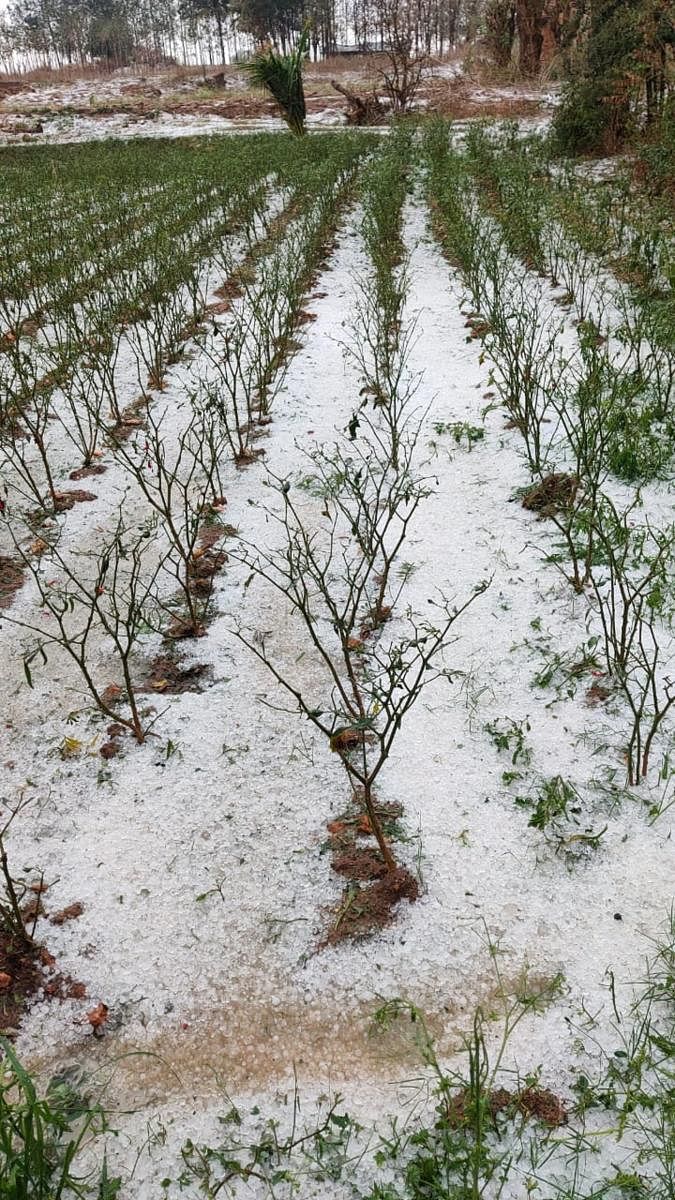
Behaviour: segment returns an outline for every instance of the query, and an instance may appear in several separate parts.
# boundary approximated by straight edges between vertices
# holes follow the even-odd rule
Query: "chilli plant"
[[[302,75],[302,62],[309,49],[309,30],[305,28],[296,48],[289,55],[280,55],[271,47],[260,50],[245,66],[251,84],[269,92],[277,104],[286,123],[294,135],[301,136],[305,134],[306,107]]]

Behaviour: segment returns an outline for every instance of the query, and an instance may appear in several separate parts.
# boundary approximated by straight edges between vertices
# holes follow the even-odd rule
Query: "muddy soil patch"
[[[106,1052],[116,1063],[114,1088],[116,1100],[133,1108],[147,1104],[153,1107],[164,1098],[177,1094],[199,1097],[200,1101],[222,1095],[222,1081],[226,1079],[228,1088],[261,1088],[290,1079],[295,1066],[299,1082],[334,1082],[362,1078],[388,1079],[419,1068],[419,1048],[406,1030],[394,1026],[386,1032],[373,1027],[373,1015],[377,1005],[374,1001],[346,1002],[325,997],[308,1003],[302,991],[285,994],[280,982],[275,984],[277,1004],[261,997],[233,998],[205,1013],[182,1013],[166,1020],[164,1030],[150,1038],[138,1040],[128,1037],[123,1026],[106,1032]],[[427,1027],[443,1048],[453,1044],[464,1032],[466,995],[457,1003],[448,998],[439,1012],[438,997],[429,993],[416,998],[425,1015]],[[64,1063],[76,1062],[86,1070],[95,1070],[101,1065],[91,1040],[77,1048],[46,1047],[27,1066],[50,1076]],[[476,987],[479,997],[486,1000],[492,995],[489,988]]]

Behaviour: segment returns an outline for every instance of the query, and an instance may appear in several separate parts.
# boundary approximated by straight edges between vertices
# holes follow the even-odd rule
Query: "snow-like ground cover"
[[[93,116],[63,113],[40,119],[39,127],[31,131],[20,118],[13,122],[9,119],[0,133],[0,144],[71,144],[110,139],[132,139],[140,136],[161,138],[198,136],[206,134],[245,133],[260,131],[284,131],[286,127],[281,119],[273,116],[250,118],[230,118],[211,113],[181,113],[163,112],[149,115],[118,113],[108,116]],[[345,122],[343,114],[331,108],[308,115],[308,127],[320,129],[343,126]]]
[[[262,131],[285,132],[286,127],[281,118],[273,116],[247,117],[228,117],[197,110],[193,113],[164,111],[156,114],[120,113],[102,116],[62,113],[40,118],[38,123],[27,125],[24,118],[6,118],[0,128],[0,145],[65,145],[112,139],[132,139],[140,137],[177,138],[209,134],[238,133],[243,134]],[[345,114],[334,106],[308,113],[307,126],[309,130],[342,129],[346,123]],[[543,128],[548,124],[549,116],[520,117],[523,127],[532,131]],[[492,104],[503,97],[493,92],[483,91],[473,97],[477,103]],[[425,98],[419,101],[419,108],[433,108]],[[367,131],[380,133],[387,132],[380,125]],[[457,129],[464,127],[464,118],[457,120]]]
[[[284,124],[259,94],[247,88],[243,73],[228,66],[222,76],[212,67],[204,74],[153,74],[147,77],[123,69],[108,76],[36,83],[0,100],[0,145],[33,144],[67,144],[112,138],[191,136],[196,134],[285,129]],[[452,112],[453,97],[459,104],[456,116],[480,116],[483,107],[486,112],[519,112],[524,115],[539,108],[542,115],[527,116],[526,124],[545,122],[559,98],[555,89],[515,84],[503,86],[480,82],[465,72],[461,60],[432,60],[423,73],[419,94],[412,107],[424,111]],[[309,129],[339,127],[346,123],[344,99],[330,88],[335,76],[358,93],[381,89],[376,71],[369,59],[350,70],[332,61],[308,65],[306,83]],[[461,106],[467,102],[470,108],[465,114]]]
[[[21,118],[8,120],[0,130],[0,145],[65,145],[112,139],[128,140],[140,137],[174,138],[231,133],[243,134],[264,131],[285,132],[286,127],[281,118],[271,116],[231,118],[211,113],[162,113],[145,115],[120,113],[100,117],[66,113],[40,119],[38,128],[27,128]],[[344,114],[333,106],[307,115],[308,130],[342,129],[346,122]],[[544,128],[550,118],[535,116],[521,119],[523,126],[532,131]],[[477,103],[494,103],[494,95],[485,94],[477,98]],[[368,128],[368,132],[382,133],[387,131],[380,126]],[[464,119],[459,119],[456,127],[461,130],[465,123]],[[420,101],[420,107],[428,105],[426,101]]]
[[[458,622],[445,662],[451,676],[436,680],[407,718],[377,789],[381,801],[401,801],[410,838],[402,856],[424,881],[419,901],[401,905],[395,922],[371,940],[318,949],[342,890],[322,849],[326,824],[343,810],[348,790],[338,759],[308,725],[281,710],[285,700],[263,667],[231,635],[238,621],[292,665],[304,690],[317,680],[300,630],[278,595],[246,580],[247,570],[230,561],[216,583],[217,618],[185,657],[213,667],[213,681],[205,692],[152,700],[161,711],[155,737],[101,767],[99,726],[79,720],[74,730],[86,747],[79,758],[60,756],[77,679],[57,655],[26,690],[17,633],[5,622],[1,633],[6,695],[4,760],[8,789],[36,795],[31,818],[13,829],[15,855],[44,873],[52,912],[80,900],[84,913],[59,927],[38,923],[61,969],[87,985],[88,1000],[36,1004],[23,1026],[17,1046],[26,1064],[45,1074],[79,1062],[90,1072],[105,1064],[111,1076],[105,1101],[127,1113],[114,1122],[124,1136],[110,1146],[111,1161],[128,1169],[153,1130],[124,1194],[140,1198],[160,1195],[159,1181],[174,1173],[182,1140],[216,1138],[224,1094],[283,1116],[295,1077],[306,1104],[338,1087],[352,1110],[369,1119],[398,1109],[398,1085],[419,1067],[408,1044],[370,1030],[378,998],[404,997],[425,1013],[444,1060],[459,1053],[477,1007],[493,1011],[497,986],[489,941],[500,943],[506,991],[518,995],[525,970],[540,984],[562,977],[558,996],[544,1013],[527,1017],[508,1044],[506,1065],[524,1074],[541,1067],[542,1084],[567,1097],[575,1066],[586,1066],[575,1036],[590,1012],[599,1043],[610,1036],[613,1014],[606,973],[613,971],[619,1005],[626,1004],[652,938],[666,919],[672,898],[672,809],[655,822],[647,814],[661,793],[660,783],[617,801],[609,786],[622,783],[626,716],[618,703],[594,707],[585,697],[592,675],[570,696],[533,686],[533,678],[552,652],[574,654],[589,637],[587,604],[544,559],[555,541],[552,526],[524,510],[513,494],[529,482],[518,435],[496,409],[485,417],[485,434],[470,451],[448,432],[455,422],[480,427],[490,388],[479,341],[467,337],[461,288],[431,238],[417,202],[406,208],[404,238],[411,254],[407,321],[416,328],[408,369],[418,380],[417,402],[425,424],[420,449],[434,486],[417,515],[405,555],[416,567],[400,602],[422,616],[438,590],[461,603],[487,577],[491,585]],[[307,470],[306,449],[342,438],[363,384],[348,353],[358,277],[369,270],[355,208],[343,222],[334,252],[313,293],[310,322],[276,399],[264,459],[243,471],[224,465],[227,519],[255,546],[275,544],[266,472],[289,479]],[[573,841],[557,846],[527,823],[528,812],[513,802],[519,788],[502,780],[512,756],[499,752],[486,725],[519,722],[532,756],[521,789],[560,775],[579,791],[579,833],[601,834],[597,848]],[[125,474],[115,462],[95,484],[98,500],[68,512],[64,525],[70,545],[91,550],[126,490]],[[197,347],[190,360],[173,368],[159,402],[179,430],[191,383],[206,371]],[[94,1042],[85,1011],[100,999],[111,1009],[105,1041]],[[667,504],[667,488],[653,486],[654,506]],[[135,391],[135,369],[123,361],[120,370]]]

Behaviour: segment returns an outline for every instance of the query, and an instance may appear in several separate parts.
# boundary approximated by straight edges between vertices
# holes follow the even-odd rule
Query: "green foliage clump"
[[[597,153],[616,153],[645,121],[649,127],[661,116],[667,91],[667,68],[668,50],[675,42],[675,26],[661,8],[646,0],[590,0],[585,25],[579,31],[578,42],[581,48],[580,67],[572,75],[563,94],[563,100],[554,120],[553,131],[557,149],[564,154]]]
[[[305,134],[306,107],[302,74],[302,62],[308,51],[309,45],[309,31],[305,29],[295,50],[286,55],[279,55],[271,48],[261,50],[248,62],[243,65],[252,85],[268,91],[277,103],[290,130],[297,136]]]
[[[638,173],[645,176],[648,188],[654,194],[675,203],[675,94],[666,102],[661,120],[657,124],[650,139],[644,144],[640,152],[638,163]]]
[[[667,438],[658,436],[648,408],[639,413],[627,409],[614,415],[607,449],[608,465],[615,475],[626,482],[632,483],[659,477],[670,462],[672,455],[672,446]]]
[[[121,1181],[109,1175],[105,1158],[93,1169],[82,1173],[79,1160],[91,1138],[104,1129],[103,1111],[88,1101],[65,1075],[52,1079],[43,1095],[39,1093],[35,1082],[22,1066],[8,1042],[2,1039],[4,1060],[0,1066],[0,1194],[4,1200],[91,1200],[116,1200]]]
[[[624,0],[593,0],[583,63],[579,77],[572,77],[565,88],[562,103],[554,121],[554,135],[559,150],[564,153],[613,152],[623,143],[631,130],[635,83],[635,61],[639,43],[639,34],[635,5]]]

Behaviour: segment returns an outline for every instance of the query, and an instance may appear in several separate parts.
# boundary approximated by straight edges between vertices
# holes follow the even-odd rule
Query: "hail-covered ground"
[[[586,597],[576,597],[550,557],[556,531],[522,506],[518,493],[529,481],[519,435],[490,402],[489,365],[467,326],[463,288],[432,238],[422,201],[412,197],[405,208],[403,238],[410,255],[406,322],[413,339],[407,365],[421,427],[417,457],[431,484],[409,534],[405,560],[413,565],[398,607],[423,617],[440,594],[461,604],[483,580],[490,585],[457,622],[438,677],[406,718],[377,787],[380,801],[401,803],[407,839],[398,852],[422,883],[417,903],[401,902],[393,922],[368,939],[322,946],[344,888],[325,851],[326,825],[344,810],[349,791],[338,757],[309,724],[287,710],[287,700],[263,665],[233,635],[241,627],[285,664],[302,691],[322,688],[303,630],[282,596],[249,577],[233,556],[215,581],[215,616],[206,635],[182,651],[183,661],[210,666],[212,677],[202,692],[150,697],[159,720],[144,746],[125,738],[122,755],[102,761],[105,721],[90,714],[75,669],[55,651],[26,687],[21,637],[8,621],[0,630],[5,694],[2,754],[5,788],[32,800],[12,829],[12,856],[45,878],[50,913],[80,902],[82,915],[57,927],[44,918],[36,926],[62,971],[86,986],[86,999],[35,1003],[16,1041],[23,1062],[45,1077],[78,1065],[102,1087],[119,1136],[109,1139],[109,1162],[125,1176],[124,1197],[161,1196],[161,1180],[177,1177],[184,1140],[214,1144],[223,1131],[218,1118],[232,1103],[289,1121],[296,1086],[308,1122],[320,1096],[340,1092],[347,1108],[365,1123],[406,1112],[410,1095],[400,1084],[425,1073],[411,1039],[373,1029],[373,1013],[385,1001],[400,997],[423,1011],[444,1064],[461,1063],[476,1009],[484,1011],[489,1047],[499,1041],[504,1002],[551,985],[553,999],[521,1022],[507,1046],[505,1066],[568,1098],[576,1070],[588,1064],[578,1037],[591,1013],[598,1044],[610,1037],[615,1003],[625,1006],[672,901],[672,819],[660,781],[623,795],[626,714],[618,703],[597,704],[591,672],[558,692],[534,682],[554,654],[573,660],[598,630]],[[244,469],[223,464],[227,520],[255,548],[279,545],[269,473],[295,483],[308,469],[307,450],[343,440],[363,383],[350,352],[359,275],[369,270],[356,206],[343,217],[333,250],[307,305],[311,315],[274,404],[263,458]],[[134,506],[123,471],[110,453],[105,474],[90,481],[97,500],[74,507],[63,519],[64,545],[93,550],[120,502]],[[579,792],[579,816],[558,839],[527,824],[531,809],[516,800],[559,776]],[[182,424],[192,382],[205,370],[196,343],[153,401],[166,415],[165,437]],[[506,726],[523,733],[527,765],[496,744]],[[94,1039],[86,1014],[100,1002],[110,1010],[103,1039]],[[131,400],[138,390],[134,365],[121,360],[119,370]],[[305,1194],[348,1196],[348,1185],[305,1185]],[[309,525],[319,521],[321,503],[304,490],[302,501]],[[449,431],[460,423],[485,433],[469,445]],[[28,584],[14,602],[24,610],[36,600]],[[654,506],[667,504],[667,487],[652,485]],[[504,782],[509,768],[522,773],[520,782]]]
[[[69,144],[111,139],[162,138],[284,129],[274,103],[249,86],[241,69],[229,66],[218,69],[164,68],[140,74],[131,67],[83,78],[19,76],[6,82],[6,92],[0,88],[0,145]],[[459,119],[468,116],[516,116],[540,123],[545,122],[558,101],[556,86],[516,84],[501,87],[474,76],[456,55],[431,60],[424,68],[412,108],[420,112],[442,112]],[[382,60],[339,57],[307,65],[305,79],[308,127],[312,130],[346,126],[348,104],[333,82],[361,94],[376,93],[385,108],[389,103],[381,75]]]

